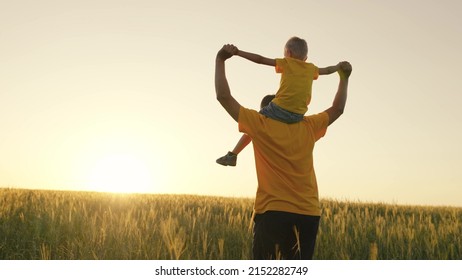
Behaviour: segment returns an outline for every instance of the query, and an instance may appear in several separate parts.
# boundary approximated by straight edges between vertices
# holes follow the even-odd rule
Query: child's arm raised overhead
[[[337,72],[339,70],[339,66],[338,64],[334,66],[330,66],[322,68],[318,68],[319,72],[319,75],[327,75]]]
[[[267,58],[257,54],[247,52],[240,50],[238,50],[237,53],[238,56],[242,57],[258,64],[262,64],[270,66],[276,66],[276,61],[275,59]]]

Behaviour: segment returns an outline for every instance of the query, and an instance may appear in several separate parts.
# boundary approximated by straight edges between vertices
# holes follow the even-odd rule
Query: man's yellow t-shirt
[[[255,111],[241,107],[239,115],[239,130],[249,135],[252,139],[254,150],[258,182],[255,204],[255,213],[260,214],[270,210],[317,216],[321,213],[320,208],[317,183],[313,163],[313,150],[315,142],[325,135],[329,120],[328,114],[324,112],[319,114],[305,117],[303,121],[292,124],[283,123],[264,116]]]
[[[311,100],[312,82],[318,78],[319,74],[319,69],[314,64],[305,62],[301,60],[290,58],[285,58],[281,59],[276,59],[276,72],[281,74],[280,86],[275,98],[272,102],[285,110],[302,115],[306,113],[307,107]]]

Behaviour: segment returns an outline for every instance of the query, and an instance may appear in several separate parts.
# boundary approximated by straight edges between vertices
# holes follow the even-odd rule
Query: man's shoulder
[[[242,113],[248,115],[255,115],[259,114],[256,110],[244,107],[245,106],[241,106],[240,109],[240,116],[241,114]]]
[[[310,124],[314,125],[327,126],[329,122],[329,117],[328,113],[324,111],[324,112],[319,113],[307,116],[304,117],[304,121]],[[259,113],[255,109],[251,109],[241,106],[240,111],[239,118],[239,122],[246,120],[253,119],[262,119],[267,118]]]
[[[242,106],[241,105],[239,113],[239,117],[238,121],[239,123],[244,122],[251,122],[261,117],[261,114],[255,110],[254,109],[250,109]]]
[[[319,113],[306,116],[304,116],[304,120],[315,122],[328,120],[329,118],[329,116],[327,112],[324,111]]]
[[[239,114],[238,124],[239,128],[239,131],[242,132],[249,134],[249,135],[261,125],[261,119],[263,116],[255,110],[246,108],[242,106],[241,106]]]
[[[304,120],[307,124],[308,125],[312,126],[314,130],[323,130],[327,129],[329,122],[329,117],[328,113],[324,111],[320,113],[307,116],[304,117]]]

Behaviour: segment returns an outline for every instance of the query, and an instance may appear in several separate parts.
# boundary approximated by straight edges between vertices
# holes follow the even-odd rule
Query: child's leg
[[[238,142],[232,152],[228,152],[225,156],[221,157],[216,160],[217,163],[226,166],[235,166],[237,161],[237,155],[251,142],[251,138],[247,134],[243,134],[243,135]]]
[[[243,134],[243,135],[238,142],[232,152],[233,154],[238,155],[251,141],[251,137],[246,134]]]

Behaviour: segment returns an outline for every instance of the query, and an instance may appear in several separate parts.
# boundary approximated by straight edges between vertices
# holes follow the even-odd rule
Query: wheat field
[[[7,260],[25,259],[30,260],[42,259],[67,260],[83,259],[91,260],[196,259],[202,260],[239,259],[251,259],[252,234],[249,228],[252,212],[253,199],[179,195],[120,194],[12,189],[0,189],[0,259]],[[340,260],[351,259],[393,259],[404,260],[413,259],[436,260],[462,259],[462,208],[443,207],[406,206],[327,200],[322,200],[323,211],[314,259]]]

